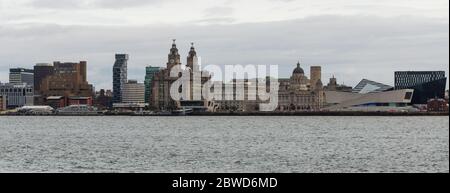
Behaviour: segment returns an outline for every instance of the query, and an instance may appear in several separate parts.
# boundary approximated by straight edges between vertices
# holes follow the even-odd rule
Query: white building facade
[[[145,84],[143,83],[139,83],[135,80],[129,80],[128,83],[124,84],[122,92],[122,103],[129,103],[136,104],[145,103]]]
[[[34,99],[33,88],[31,85],[23,84],[1,84],[0,82],[0,95],[6,98],[6,107],[9,108],[13,108],[25,106],[30,106],[34,105]]]

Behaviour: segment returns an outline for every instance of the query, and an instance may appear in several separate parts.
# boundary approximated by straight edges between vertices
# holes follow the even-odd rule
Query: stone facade
[[[77,97],[89,97],[93,98],[94,93],[93,90],[93,86],[88,83],[86,70],[87,68],[87,62],[83,61],[77,63],[66,63],[54,62],[53,68],[53,74],[47,76],[41,81],[40,90],[41,97],[45,98],[51,96],[62,96],[67,98],[76,96]]]
[[[279,112],[318,111],[322,109],[326,104],[326,100],[322,82],[321,79],[321,68],[318,66],[311,67],[311,75],[315,78],[312,80],[308,79],[303,70],[298,62],[297,68],[295,68],[291,77],[287,79],[278,79],[279,84],[278,97],[278,106],[275,111]],[[259,111],[259,105],[267,102],[263,101],[260,101],[258,97],[256,99],[249,99],[249,94],[252,95],[258,93],[258,90],[265,89],[267,94],[270,90],[270,85],[266,78],[265,80],[244,81],[244,96],[243,100],[236,97],[236,93],[227,93],[228,95],[232,95],[233,100],[215,100],[215,112],[228,112],[232,111],[239,112],[254,112]],[[258,87],[258,81],[265,81],[265,87]],[[233,81],[232,85],[234,90],[239,89],[237,85]]]
[[[6,110],[6,96],[0,95],[0,111],[2,111]]]
[[[337,82],[337,78],[334,77],[330,78],[329,83],[324,88],[325,91],[331,91],[348,92],[352,92],[353,90],[353,88],[349,86],[343,85],[338,84]]]
[[[279,97],[279,105],[276,111],[318,111],[322,109],[326,103],[325,94],[323,89],[323,85],[321,79],[321,69],[317,66],[313,66],[311,69],[311,74],[314,78],[313,80],[309,80],[304,71],[300,66],[300,61],[294,70],[292,75],[290,79],[279,80],[280,84]]]
[[[171,77],[170,72],[172,68],[176,67],[181,69],[181,58],[177,48],[175,40],[174,40],[168,56],[168,62],[165,69],[161,69],[158,73],[155,74],[152,83],[152,87],[150,101],[150,108],[158,110],[175,110],[183,108],[183,104],[189,105],[190,102],[195,103],[197,107],[200,102],[201,102],[205,108],[208,106],[208,102],[201,97],[202,89],[202,85],[210,79],[201,77],[202,73],[208,73],[200,71],[198,64],[197,54],[193,45],[193,43],[187,58],[187,64],[185,69],[180,72],[182,73],[190,73],[190,86],[191,86],[189,90],[190,94],[190,98],[182,98],[175,100],[171,97],[170,93],[171,85],[181,77]],[[193,78],[193,70],[198,70],[201,74],[197,74],[201,80],[200,84],[194,83]],[[195,94],[200,96],[201,100],[195,100],[194,97]],[[183,88],[181,86],[178,91],[181,92]]]
[[[291,77],[287,79],[278,79],[279,84],[278,97],[278,106],[275,111],[279,112],[318,111],[324,107],[326,103],[326,99],[321,78],[321,67],[317,66],[311,67],[311,76],[314,78],[310,80],[305,74],[304,70],[300,66],[299,62],[295,68]],[[267,101],[260,101],[258,97],[254,99],[249,98],[249,96],[256,95],[260,89],[265,89],[266,93],[269,93],[270,89],[270,82],[266,80],[244,80],[244,84],[236,84],[236,81],[230,83],[224,84],[223,88],[228,84],[232,86],[234,91],[238,89],[244,89],[244,98],[238,98],[236,92],[232,93],[226,93],[223,90],[223,99],[214,101],[215,108],[213,109],[217,112],[256,112],[260,110],[259,105]],[[265,81],[265,87],[261,87],[258,85],[258,81]],[[226,95],[230,95],[232,100],[227,100]],[[243,85],[244,88],[239,88]]]

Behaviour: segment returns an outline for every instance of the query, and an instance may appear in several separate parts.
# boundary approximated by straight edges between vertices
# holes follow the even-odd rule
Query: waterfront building
[[[172,48],[170,50],[168,57],[168,61],[165,68],[155,75],[152,87],[152,92],[150,103],[153,109],[166,110],[173,110],[178,109],[176,102],[171,98],[170,93],[170,86],[179,78],[170,76],[170,70],[175,66],[181,66],[181,62],[180,55],[176,44],[176,40],[173,40]]]
[[[39,63],[34,66],[34,87],[35,101],[34,99],[35,104],[44,104],[44,101],[45,97],[42,97],[41,85],[43,80],[47,77],[54,74],[54,69],[53,64],[45,63]]]
[[[31,85],[28,85],[24,83],[22,84],[14,84],[8,83],[4,84],[0,83],[0,96],[1,96],[5,97],[6,103],[6,108],[15,108],[27,105],[34,105],[33,93],[33,89]]]
[[[388,112],[415,111],[418,111],[410,105],[414,94],[414,89],[403,89],[401,90],[394,90],[382,92],[366,93],[366,94],[351,92],[325,91],[327,99],[328,106],[322,110],[329,111],[355,111]]]
[[[189,70],[190,75],[191,79],[190,82],[191,88],[189,89],[191,98],[187,99],[182,99],[182,98],[175,100],[170,96],[170,87],[179,77],[170,77],[170,71],[173,67],[177,67],[181,69],[181,61],[175,39],[173,43],[168,56],[168,61],[165,68],[156,73],[152,85],[152,89],[151,93],[150,104],[151,108],[161,110],[170,110],[185,109],[189,108],[195,110],[203,111],[207,108],[208,102],[202,98],[201,100],[193,100],[194,93],[198,94],[202,96],[201,88],[203,84],[209,80],[209,78],[204,78],[201,74],[208,73],[206,72],[199,71],[201,79],[201,84],[199,85],[193,81],[193,70],[199,69],[197,61],[197,57],[195,49],[193,44],[192,44],[187,60],[186,70]]]
[[[434,99],[430,99],[427,104],[427,111],[430,112],[448,112],[449,110],[449,105],[447,100],[443,99],[436,98]]]
[[[45,98],[45,104],[52,107],[56,109],[61,108],[72,105],[85,105],[92,106],[93,104],[93,98],[91,97],[70,96],[69,96],[50,96]]]
[[[369,93],[374,93],[387,91],[389,90],[393,90],[393,87],[385,84],[373,81],[366,79],[362,79],[353,90],[353,92],[358,93],[364,94]]]
[[[160,71],[160,67],[156,67],[148,66],[146,67],[145,84],[145,102],[150,103],[150,99],[152,91],[152,88],[153,80],[156,74]]]
[[[447,81],[447,79],[445,75],[445,71],[399,71],[395,73],[395,89],[414,89],[414,97],[412,100],[412,104],[427,104],[429,99],[438,98],[445,98],[445,92]]]
[[[115,57],[116,60],[113,67],[113,103],[121,103],[122,101],[122,91],[124,86],[127,82],[127,63],[129,58],[128,54],[116,54]]]
[[[220,82],[218,82],[214,83],[217,85],[221,84],[222,86],[221,98],[217,99],[218,98],[214,98],[214,102],[215,106],[213,111],[216,112],[246,112],[245,103],[246,105],[245,100],[238,100],[237,92],[235,92],[239,89],[240,89],[236,83],[239,82],[244,82],[244,97],[249,95],[245,95],[248,91],[248,80],[236,81],[238,80],[234,80],[228,83]],[[227,92],[226,89],[228,87],[233,88],[233,92]],[[233,100],[228,100],[231,99]]]
[[[125,84],[123,85],[122,94],[122,103],[130,103],[134,104],[145,103],[145,84],[143,83],[138,83],[137,80],[130,80]]]
[[[320,72],[318,67],[313,66],[311,69],[311,75],[314,76],[314,80],[312,81],[305,75],[304,71],[301,67],[300,62],[298,62],[297,66],[294,70],[290,79],[282,79],[278,82],[280,82],[278,98],[279,104],[277,111],[283,111],[281,112],[292,111],[318,111],[324,107],[326,100],[323,86],[322,82],[320,78],[321,77]]]
[[[14,84],[24,84],[24,83],[33,87],[34,85],[34,71],[33,69],[17,68],[11,68],[9,74],[9,83]]]
[[[45,98],[45,102],[44,102],[46,105],[51,107],[55,109],[61,108],[67,106],[65,97],[61,96],[50,96]]]
[[[230,82],[222,83],[222,97],[213,101],[213,103],[208,105],[208,109],[213,109],[214,112],[253,112],[259,110],[259,104],[263,102],[257,97],[258,89],[265,89],[266,93],[270,88],[268,85],[269,82],[264,79],[250,79],[238,80],[234,79]],[[263,81],[267,83],[263,87],[259,87],[258,82]],[[248,96],[257,96],[256,100],[250,100]],[[228,87],[232,88],[232,92],[227,92],[226,89]],[[238,93],[239,89],[242,91]],[[243,96],[239,95],[242,94]]]
[[[92,106],[93,104],[93,98],[91,97],[72,96],[71,96],[67,98],[68,102],[67,103],[68,106],[73,105],[83,105]]]
[[[0,95],[0,111],[2,111],[6,110],[6,96]]]
[[[87,78],[87,62],[83,61],[76,63],[62,63],[57,61],[53,63],[53,72],[45,76],[41,81],[39,92],[39,97],[44,101],[50,97],[54,96],[57,97],[63,97],[65,102],[65,106],[69,105],[69,97],[87,97],[92,99],[93,95],[93,86],[88,83]]]
[[[311,80],[306,76],[304,71],[301,67],[299,61],[296,68],[295,68],[291,77],[278,79],[279,84],[278,97],[278,106],[276,109],[277,112],[287,112],[310,111],[319,111],[325,104],[326,100],[321,79],[321,67],[317,66],[312,66],[311,69]],[[234,93],[226,93],[225,90],[222,91],[223,95],[222,100],[214,100],[214,110],[217,112],[228,112],[232,111],[241,112],[255,112],[259,111],[259,105],[266,102],[264,101],[260,101],[259,98],[250,100],[248,96],[255,96],[258,91],[262,89],[266,89],[265,92],[270,92],[270,82],[268,76],[266,79],[244,80],[234,80],[231,83],[224,84],[223,89],[228,84],[233,88]],[[236,90],[243,89],[244,97],[238,97],[236,91]],[[259,87],[258,82],[263,80],[265,83],[264,87]],[[242,81],[245,84],[235,84]],[[234,100],[226,100],[227,98]]]
[[[112,106],[112,97],[110,89],[109,92],[110,95],[108,95],[107,92],[103,89],[101,89],[96,97],[94,102],[94,106],[101,110],[111,108]]]
[[[337,78],[334,77],[330,78],[329,82],[324,88],[325,91],[331,91],[348,92],[352,92],[353,90],[353,88],[349,86],[347,86],[343,84],[338,84],[337,82]]]

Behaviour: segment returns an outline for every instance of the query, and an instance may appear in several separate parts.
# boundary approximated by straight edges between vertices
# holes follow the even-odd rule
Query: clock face
[[[170,63],[174,63],[176,61],[174,59],[170,59]]]

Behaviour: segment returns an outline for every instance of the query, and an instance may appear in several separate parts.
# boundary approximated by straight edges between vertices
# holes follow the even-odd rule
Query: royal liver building
[[[175,41],[174,39],[172,46],[168,55],[168,61],[165,69],[160,70],[159,72],[155,74],[154,79],[152,83],[152,90],[149,103],[150,103],[152,109],[159,110],[175,110],[184,108],[191,109],[195,111],[206,111],[208,104],[206,100],[202,96],[202,85],[207,82],[209,78],[203,78],[202,75],[207,72],[200,71],[198,64],[197,52],[196,51],[193,43],[192,43],[187,59],[186,67],[184,71],[186,73],[189,69],[190,79],[190,98],[182,98],[175,100],[171,97],[170,92],[171,87],[174,82],[180,78],[178,77],[170,77],[170,71],[175,67],[181,68],[181,57]],[[199,76],[202,77],[199,85],[193,82],[193,70],[199,70],[200,74]],[[194,93],[199,94],[201,99],[193,100]],[[179,90],[183,89],[181,86]]]

